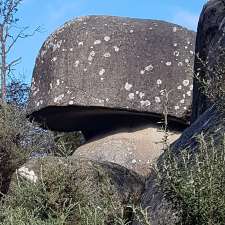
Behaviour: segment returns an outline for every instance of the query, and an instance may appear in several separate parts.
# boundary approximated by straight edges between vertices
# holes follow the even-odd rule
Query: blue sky
[[[30,82],[34,65],[35,59],[42,44],[49,35],[58,27],[68,20],[78,16],[91,15],[110,15],[131,17],[138,18],[145,18],[163,20],[181,25],[193,30],[196,30],[199,15],[206,0],[24,0],[19,9],[17,16],[20,20],[19,24],[23,26],[30,26],[31,29],[41,25],[44,31],[45,32],[39,33],[30,38],[21,40],[19,41],[13,50],[12,54],[14,58],[20,56],[22,57],[22,62],[17,66],[15,74],[23,76],[26,82]]]

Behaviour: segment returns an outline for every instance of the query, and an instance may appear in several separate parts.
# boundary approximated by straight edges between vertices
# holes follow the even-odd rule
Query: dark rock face
[[[192,70],[195,33],[177,25],[160,21],[103,16],[90,16],[77,19],[67,23],[48,38],[41,49],[34,69],[28,114],[43,126],[55,130],[63,131],[82,130],[88,139],[101,132],[105,133],[118,128],[135,125],[145,124],[162,115],[164,96],[164,89],[170,91],[168,108],[170,120],[183,124],[188,124],[190,111],[192,90]]]
[[[212,73],[209,68],[215,67],[215,54],[218,49],[218,43],[222,37],[222,27],[221,27],[224,22],[225,12],[225,5],[224,1],[220,0],[212,0],[207,2],[203,9],[199,19],[198,30],[196,39],[195,60],[194,68],[195,74],[199,77],[198,79],[194,78],[193,99],[193,104],[191,121],[193,122],[208,108],[213,104],[209,99],[203,92],[202,83],[200,82],[204,79],[208,80],[207,73]],[[212,60],[214,61],[212,64]]]

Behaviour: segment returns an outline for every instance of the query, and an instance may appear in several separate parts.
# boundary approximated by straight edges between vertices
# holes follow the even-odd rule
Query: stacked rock
[[[114,162],[145,175],[149,172],[149,164],[161,154],[163,133],[158,132],[162,125],[157,123],[163,119],[166,109],[168,118],[171,135],[170,141],[177,139],[180,133],[189,123],[192,95],[192,72],[193,68],[195,33],[177,25],[161,21],[124,18],[108,16],[90,16],[76,19],[67,23],[50,36],[43,45],[37,58],[34,71],[28,112],[30,119],[38,122],[42,127],[57,131],[82,131],[88,143],[79,148],[74,154],[74,158],[86,157],[93,160]]]

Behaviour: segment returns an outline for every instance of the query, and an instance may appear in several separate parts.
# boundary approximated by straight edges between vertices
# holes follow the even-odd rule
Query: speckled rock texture
[[[200,16],[197,35],[196,39],[195,60],[194,69],[195,73],[193,93],[193,104],[191,120],[193,122],[208,108],[212,105],[212,103],[207,95],[203,91],[203,83],[201,82],[203,79],[207,80],[209,79],[208,75],[211,76],[220,76],[214,71],[217,65],[217,73],[218,71],[218,64],[215,63],[218,58],[218,55],[221,43],[224,43],[223,36],[224,30],[225,6],[225,2],[222,0],[209,0],[205,5]],[[220,63],[220,69],[222,69]]]
[[[43,45],[37,58],[34,70],[28,113],[33,118],[47,128],[64,131],[81,130],[88,135],[92,136],[91,132],[96,132],[98,123],[105,124],[107,129],[111,126],[110,121],[117,112],[125,118],[130,112],[141,113],[155,117],[162,115],[165,90],[170,91],[168,104],[169,118],[183,124],[187,124],[189,120],[192,96],[192,72],[194,53],[195,33],[177,25],[161,21],[104,16],[88,16],[70,21],[50,36]]]
[[[84,157],[89,159],[96,160],[100,162],[105,161],[113,162],[136,172],[141,175],[146,176],[148,175],[151,169],[151,165],[156,162],[158,158],[163,151],[163,146],[162,142],[164,134],[162,131],[160,126],[152,123],[152,126],[143,128],[140,130],[132,130],[129,132],[119,132],[113,135],[108,136],[91,142],[81,146],[74,152],[73,157],[76,158]],[[179,131],[175,132],[169,132],[169,142],[171,143],[177,139],[180,135]]]

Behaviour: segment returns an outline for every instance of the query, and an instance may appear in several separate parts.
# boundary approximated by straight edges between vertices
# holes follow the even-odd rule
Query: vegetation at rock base
[[[167,149],[162,160],[162,165],[156,169],[158,183],[159,189],[163,192],[165,199],[169,201],[174,209],[178,213],[179,219],[178,224],[189,225],[195,224],[196,225],[220,225],[225,224],[225,167],[224,169],[225,161],[225,138],[218,143],[215,144],[213,140],[207,142],[203,136],[198,137],[199,145],[199,151],[194,153],[189,149],[182,150],[178,155]]]
[[[44,164],[41,171],[41,179],[37,182],[33,182],[16,175],[13,182],[9,193],[5,197],[0,206],[0,224],[22,224],[43,224],[47,225],[54,224],[63,224],[68,225],[72,224],[83,225],[102,225],[106,224],[117,225],[127,225],[132,223],[127,220],[129,216],[128,212],[130,211],[138,217],[144,225],[151,225],[148,221],[146,212],[139,207],[134,207],[131,205],[124,206],[117,200],[113,197],[114,193],[113,188],[107,181],[107,176],[97,185],[98,190],[94,190],[95,186],[90,186],[90,178],[88,179],[84,176],[77,177],[77,171],[73,169],[73,165],[66,159],[65,163],[55,163],[50,165]],[[74,181],[75,177],[78,181]],[[88,193],[86,191],[90,189]]]

